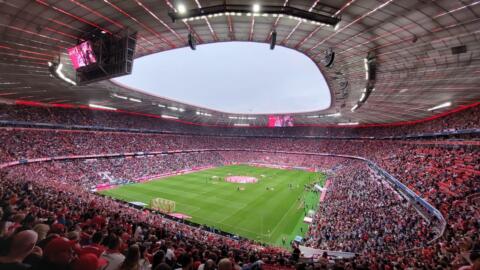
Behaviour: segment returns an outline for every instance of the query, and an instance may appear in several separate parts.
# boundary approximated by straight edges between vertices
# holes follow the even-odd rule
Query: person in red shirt
[[[101,243],[103,240],[103,235],[101,232],[97,232],[95,233],[94,233],[91,239],[91,244],[88,245],[83,247],[80,251],[79,253],[82,254],[91,253],[97,255],[98,258],[106,249]]]

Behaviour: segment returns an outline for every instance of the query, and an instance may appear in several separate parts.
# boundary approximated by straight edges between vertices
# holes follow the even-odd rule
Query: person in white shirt
[[[120,247],[122,242],[120,238],[118,236],[114,235],[109,235],[108,248],[101,256],[104,259],[108,262],[102,269],[103,270],[115,270],[119,269],[119,268],[125,259],[125,257],[119,250]]]

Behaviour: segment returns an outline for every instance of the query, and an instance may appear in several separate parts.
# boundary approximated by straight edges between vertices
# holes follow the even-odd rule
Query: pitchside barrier
[[[163,213],[171,213],[175,211],[175,201],[170,200],[162,198],[153,198],[150,203],[150,207],[151,209],[159,211]]]

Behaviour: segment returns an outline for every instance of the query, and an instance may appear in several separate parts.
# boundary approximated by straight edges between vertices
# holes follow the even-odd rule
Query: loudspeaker
[[[188,36],[188,43],[189,47],[193,50],[196,50],[196,41],[194,35],[191,33],[189,33]]]
[[[369,59],[367,63],[368,67],[368,81],[375,81],[376,79],[376,63],[375,59],[371,59],[370,61]]]
[[[277,33],[278,32],[274,31],[273,30],[271,38],[270,49],[272,50],[274,49],[276,44]]]
[[[323,63],[326,68],[327,66],[327,68],[332,66],[334,62],[335,57],[335,53],[332,48],[328,48],[325,52],[324,57],[321,62]]]

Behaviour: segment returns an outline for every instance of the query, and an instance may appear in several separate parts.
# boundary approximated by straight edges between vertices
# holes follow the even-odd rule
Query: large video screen
[[[271,115],[269,116],[268,127],[293,127],[294,125],[294,121],[292,116],[288,115]]]
[[[92,48],[92,44],[91,41],[85,41],[74,47],[68,49],[68,53],[72,63],[75,69],[76,70],[83,67],[96,63],[96,58]]]

